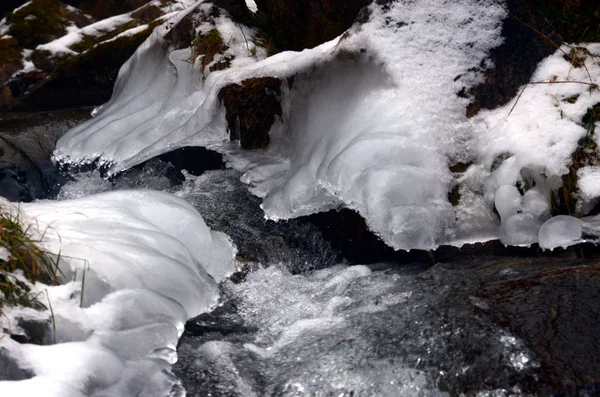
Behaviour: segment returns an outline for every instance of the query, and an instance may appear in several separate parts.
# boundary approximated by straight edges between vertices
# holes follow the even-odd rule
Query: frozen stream
[[[585,263],[566,258],[556,261],[507,258],[465,257],[431,267],[408,263],[349,264],[321,235],[321,230],[306,217],[277,222],[265,220],[258,198],[250,193],[236,171],[220,169],[195,176],[155,159],[106,181],[95,171],[72,174],[51,203],[115,190],[150,189],[172,193],[195,206],[211,229],[228,234],[237,246],[240,272],[219,284],[219,305],[213,311],[189,320],[177,348],[177,360],[172,369],[190,396],[524,396],[549,395],[563,389],[554,379],[555,374],[579,381],[581,373],[594,373],[595,361],[581,352],[590,349],[592,356],[597,342],[592,331],[597,324],[590,320],[598,309],[592,304],[599,298],[591,266],[588,287],[557,278],[558,285],[547,276],[565,267],[585,270]],[[522,331],[531,326],[542,342],[546,330],[541,313],[550,312],[552,317],[568,296],[575,313],[551,324],[550,345],[532,345],[500,321],[507,308],[516,324],[523,320]],[[510,285],[511,281],[534,279],[532,286]],[[544,273],[549,281],[540,292],[538,280]],[[50,132],[64,127],[59,123],[48,128]],[[596,395],[593,386],[589,393],[564,395]],[[567,357],[567,368],[560,362]]]
[[[439,264],[431,268],[408,264],[351,265],[344,262],[321,236],[320,231],[308,221],[301,219],[277,223],[265,221],[259,207],[260,201],[249,193],[233,170],[208,171],[200,176],[188,175],[183,185],[173,186],[168,176],[170,167],[155,159],[140,169],[130,171],[108,183],[95,172],[80,175],[62,188],[59,199],[71,198],[106,190],[130,188],[151,188],[169,191],[193,204],[212,229],[228,233],[239,247],[238,257],[252,270],[248,276],[238,275],[221,283],[221,305],[214,311],[189,321],[178,348],[179,360],[173,369],[191,396],[420,396],[471,395],[494,396],[535,394],[538,389],[540,366],[535,356],[518,338],[495,325],[488,314],[489,304],[477,296],[479,284],[487,277],[481,275],[481,269],[495,264],[493,259],[462,260],[451,264]]]

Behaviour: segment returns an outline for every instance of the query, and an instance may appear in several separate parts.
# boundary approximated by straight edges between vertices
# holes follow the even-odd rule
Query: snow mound
[[[41,346],[16,343],[8,337],[0,338],[0,347],[16,360],[21,368],[31,371],[35,376],[30,380],[0,383],[0,395],[32,395],[37,394],[61,396],[100,395],[133,395],[162,396],[179,387],[176,378],[169,373],[170,365],[176,361],[176,345],[187,319],[211,308],[218,298],[217,282],[234,270],[234,249],[227,235],[211,231],[193,207],[177,197],[161,192],[138,190],[111,192],[74,200],[20,204],[18,210],[24,224],[29,225],[41,240],[42,249],[60,256],[60,267],[66,284],[58,286],[35,285],[33,292],[38,292],[53,308],[54,344]],[[16,318],[38,318],[50,315],[23,308],[3,309],[7,317],[0,319],[17,325]],[[4,203],[6,209],[13,205]]]

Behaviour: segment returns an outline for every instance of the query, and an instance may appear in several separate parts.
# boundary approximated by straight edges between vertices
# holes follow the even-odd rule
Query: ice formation
[[[66,285],[48,286],[39,283],[33,286],[33,293],[40,293],[40,300],[52,307],[54,332],[48,345],[19,344],[8,337],[0,338],[0,348],[16,361],[20,367],[33,373],[34,377],[28,380],[0,383],[0,395],[90,396],[129,395],[163,396],[178,388],[178,381],[168,370],[176,358],[175,347],[187,319],[211,308],[218,298],[217,282],[234,269],[234,250],[227,235],[210,230],[193,207],[177,197],[161,192],[137,190],[111,192],[73,200],[15,205],[6,202],[2,204],[5,209],[12,208],[42,241],[42,248],[60,257],[60,268]],[[18,327],[17,318],[37,318],[50,322],[49,313],[23,308],[4,308],[3,328]]]
[[[573,68],[560,51],[543,61],[532,79],[533,83],[525,87],[521,96],[504,106],[467,119],[464,110],[469,100],[456,96],[462,90],[482,81],[489,51],[502,42],[501,27],[507,12],[495,1],[458,1],[432,0],[427,2],[397,1],[385,7],[372,4],[369,22],[354,25],[345,35],[303,52],[286,52],[265,58],[265,52],[254,44],[254,29],[232,23],[225,12],[213,19],[202,18],[197,30],[201,33],[216,27],[230,47],[213,61],[233,56],[230,69],[212,72],[188,61],[191,49],[171,51],[165,37],[171,26],[190,13],[207,15],[210,4],[202,0],[156,31],[122,68],[111,100],[99,109],[95,118],[69,132],[58,143],[54,159],[73,163],[98,161],[108,166],[111,175],[158,155],[183,146],[203,145],[225,153],[230,166],[244,172],[243,181],[249,184],[252,192],[263,198],[263,208],[267,219],[286,219],[345,206],[362,214],[371,230],[396,249],[433,249],[443,244],[458,245],[498,238],[510,245],[527,245],[538,242],[540,226],[550,218],[552,192],[559,187],[580,139],[587,133],[581,122],[587,109],[600,101],[600,91],[588,89],[600,73],[600,67],[590,55],[583,58],[587,68]],[[220,88],[252,77],[275,76],[283,80],[282,99],[283,117],[271,127],[269,148],[259,152],[244,152],[229,141],[223,109],[217,97]],[[457,177],[448,167],[457,162],[473,163],[467,171]],[[448,192],[457,184],[462,200],[454,207],[448,200]],[[583,177],[582,192],[592,192],[590,178]],[[598,43],[586,46],[592,54],[600,53]],[[501,222],[493,215],[494,206],[501,213]],[[285,81],[293,75],[295,83],[290,88]],[[575,102],[564,99],[578,96]]]

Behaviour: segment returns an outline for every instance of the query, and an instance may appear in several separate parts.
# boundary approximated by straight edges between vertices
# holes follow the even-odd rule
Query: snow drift
[[[31,291],[52,307],[54,333],[50,345],[19,344],[8,337],[0,338],[0,347],[24,369],[33,373],[34,378],[16,382],[0,382],[0,395],[96,396],[123,395],[163,396],[178,389],[178,380],[168,371],[176,359],[176,345],[187,319],[210,309],[218,299],[217,282],[234,269],[234,250],[227,235],[210,230],[193,207],[182,200],[166,193],[137,190],[106,193],[73,200],[25,204],[12,208],[40,239],[43,249],[60,257],[60,269],[66,284],[58,286],[35,285]],[[10,321],[10,328],[18,326],[17,318],[47,320],[50,313],[24,308],[7,308],[1,321]],[[3,208],[10,208],[13,204],[3,203]]]

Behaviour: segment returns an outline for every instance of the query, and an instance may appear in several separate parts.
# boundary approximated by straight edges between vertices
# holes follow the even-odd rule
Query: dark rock
[[[260,27],[267,32],[279,50],[300,50],[306,48],[311,48],[336,37],[342,33],[352,25],[361,9],[370,4],[373,0],[309,0],[305,1],[287,0],[255,0],[259,11],[256,18]]]
[[[555,34],[551,26],[544,17],[534,11],[526,2],[519,0],[509,0],[505,3],[511,15],[504,20],[502,30],[503,43],[491,51],[490,58],[495,67],[485,71],[485,82],[470,89],[469,94],[473,99],[466,112],[467,117],[472,117],[481,109],[492,109],[500,106],[516,96],[519,88],[528,82],[540,61],[557,50],[556,46],[562,43],[560,37]],[[538,33],[524,24],[532,26],[544,35]],[[556,45],[552,44],[548,39],[552,40]]]
[[[199,336],[207,336],[207,334],[219,334],[219,337],[230,335],[236,333],[247,333],[251,331],[245,327],[243,318],[237,312],[237,305],[232,301],[227,301],[209,313],[204,313],[192,319],[187,321],[185,328],[186,336],[194,335]]]
[[[577,262],[567,266],[558,261],[549,259],[534,266],[529,263],[516,261],[509,267],[516,273],[524,271],[528,274],[488,283],[482,286],[479,293],[492,304],[488,313],[502,325],[508,327],[527,342],[531,349],[536,352],[554,390],[540,391],[540,395],[599,395],[600,391],[600,304],[600,263],[597,259]]]
[[[281,83],[280,79],[269,77],[246,79],[239,85],[234,84],[224,87],[219,93],[219,97],[226,109],[226,117],[231,140],[239,140],[243,149],[259,149],[266,148],[270,141],[268,133],[274,121],[276,116],[281,117],[282,111],[280,103]]]
[[[225,164],[221,154],[205,148],[197,146],[185,147],[161,155],[156,158],[159,160],[170,163],[174,166],[177,171],[185,170],[194,175],[200,175],[206,171],[210,170],[225,169]]]
[[[97,46],[82,54],[63,60],[56,68],[47,79],[31,87],[30,92],[19,98],[17,102],[10,106],[10,110],[15,111],[49,110],[98,105],[108,101],[112,94],[113,86],[120,68],[150,34],[152,30],[148,29],[133,36],[123,37],[105,44]]]
[[[44,72],[37,71],[34,71],[23,74],[17,78],[9,81],[7,87],[10,89],[12,98],[17,98],[27,93],[28,89],[36,84],[41,81],[48,77],[48,73]]]
[[[533,9],[547,19],[564,41],[569,43],[588,42],[600,42],[600,31],[598,27],[600,24],[600,3],[596,0],[527,0]]]
[[[166,42],[170,45],[175,49],[179,49],[186,48],[190,46],[195,36],[193,16],[190,14],[185,17],[177,24],[169,25],[169,30],[165,37]]]
[[[27,0],[3,0],[0,4],[0,17],[1,17],[27,2]]]
[[[34,113],[22,114],[16,113],[0,114],[0,195],[5,197],[12,201],[31,201],[35,199],[46,198],[53,195],[64,180],[63,176],[55,167],[50,160],[50,156],[57,140],[60,136],[79,122],[89,118],[89,109],[58,112],[53,114],[45,113]]]
[[[18,327],[25,332],[22,334],[18,334],[10,333],[10,338],[20,343],[24,343],[42,345],[51,344],[53,341],[50,334],[52,334],[50,321],[43,321],[21,318],[17,318]]]
[[[234,20],[246,23],[251,20],[251,14],[246,5],[245,0],[212,0],[212,3],[216,6],[225,10],[231,15]]]

